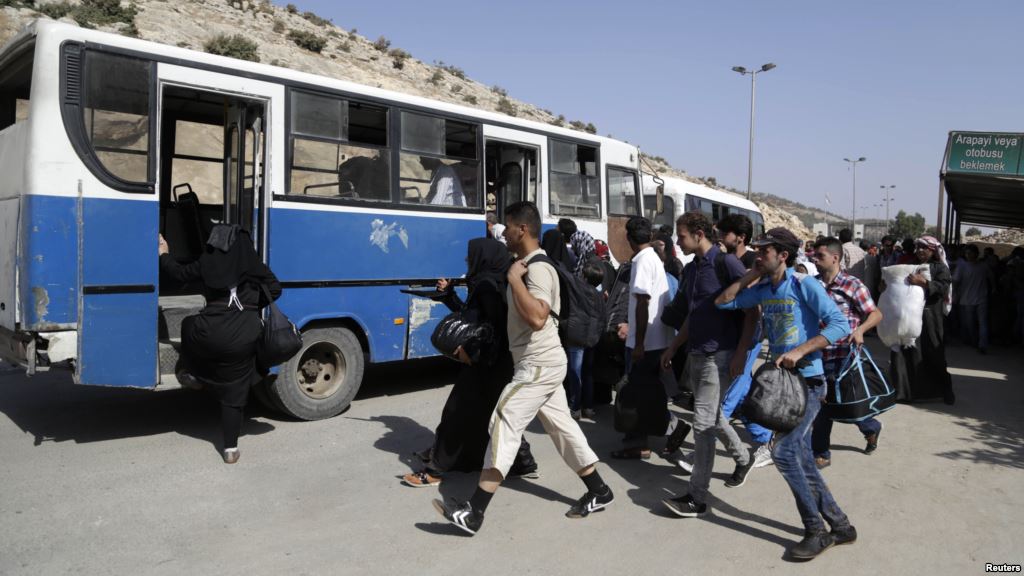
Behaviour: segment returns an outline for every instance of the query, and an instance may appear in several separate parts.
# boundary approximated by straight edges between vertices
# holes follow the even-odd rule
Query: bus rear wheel
[[[317,420],[333,417],[346,409],[358,391],[364,373],[364,360],[363,351],[356,336],[349,329],[338,327],[309,329],[303,333],[303,347],[295,356],[280,367],[277,378],[268,386],[268,390],[284,412],[302,420]]]

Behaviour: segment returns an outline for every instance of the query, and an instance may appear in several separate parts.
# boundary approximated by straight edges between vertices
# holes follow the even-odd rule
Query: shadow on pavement
[[[400,462],[412,471],[417,471],[423,468],[422,462],[413,452],[429,447],[433,440],[433,430],[425,427],[409,417],[401,416],[380,415],[367,418],[343,417],[349,419],[383,423],[387,430],[374,443],[374,447],[382,451],[395,454]]]
[[[367,365],[359,392],[355,398],[357,400],[404,394],[409,392],[444,387],[454,382],[462,366],[454,361],[441,357],[423,359]]]
[[[6,375],[0,389],[0,411],[22,430],[33,437],[36,447],[45,442],[72,441],[78,443],[98,442],[173,432],[207,442],[219,451],[221,443],[220,411],[217,399],[211,394],[182,389],[157,391],[137,389],[75,385],[69,373],[51,372],[29,378],[22,374]],[[274,429],[272,424],[252,419],[253,413],[262,413],[249,405],[241,435],[263,434]]]
[[[934,402],[905,405],[896,409],[915,409],[950,415],[956,418],[955,424],[964,431],[962,439],[973,445],[968,448],[940,451],[935,454],[946,459],[1024,469],[1024,424],[1020,417],[1020,409],[1024,402],[1024,358],[1015,347],[994,347],[985,355],[980,355],[972,348],[960,346],[947,347],[947,359],[953,376],[953,384],[957,399],[953,406]]]

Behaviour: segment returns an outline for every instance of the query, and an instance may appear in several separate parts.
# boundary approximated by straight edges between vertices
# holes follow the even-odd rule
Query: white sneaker
[[[769,443],[765,443],[757,448],[754,453],[754,468],[759,468],[768,466],[774,464],[772,457],[771,449]]]
[[[685,454],[676,461],[677,466],[678,466],[684,471],[689,474],[692,473],[693,465],[694,465],[695,451],[692,451],[686,454]]]

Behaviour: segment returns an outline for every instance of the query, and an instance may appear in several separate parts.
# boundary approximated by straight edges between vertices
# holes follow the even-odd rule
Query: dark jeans
[[[826,392],[824,379],[820,378],[808,378],[807,404],[804,417],[796,428],[788,432],[776,434],[774,448],[772,454],[775,465],[788,484],[796,501],[797,507],[806,531],[811,532],[825,531],[825,521],[833,528],[840,528],[849,525],[849,520],[839,507],[815,464],[811,446],[811,435],[813,424],[822,406],[821,402]]]
[[[820,411],[813,425],[812,440],[812,446],[814,457],[823,457],[827,459],[831,459],[830,444],[830,438],[833,425],[833,421],[825,415],[824,411]],[[872,417],[855,423],[865,438],[878,433],[881,429],[881,423]]]
[[[576,411],[593,408],[593,379],[592,370],[594,354],[594,348],[567,347],[568,367],[567,375],[568,387],[568,403],[571,411]]]

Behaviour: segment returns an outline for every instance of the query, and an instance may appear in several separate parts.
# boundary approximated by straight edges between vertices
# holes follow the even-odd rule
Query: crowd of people
[[[503,224],[489,214],[486,236],[468,242],[465,298],[460,298],[451,279],[437,280],[437,297],[464,322],[489,326],[490,338],[465,340],[449,356],[464,364],[444,406],[432,444],[415,453],[421,465],[401,479],[411,487],[438,487],[449,472],[481,472],[476,490],[464,500],[433,501],[442,517],[472,535],[482,528],[488,504],[506,478],[537,478],[539,466],[523,433],[530,422],[538,418],[566,464],[586,488],[565,516],[582,519],[612,504],[615,496],[598,471],[599,460],[578,422],[597,419],[597,406],[616,401],[614,427],[624,436],[608,457],[625,460],[650,459],[654,449],[690,475],[686,492],[662,503],[675,516],[690,518],[707,515],[717,443],[721,441],[735,465],[723,486],[741,488],[754,468],[775,465],[791,490],[805,534],[789,551],[791,558],[809,561],[834,545],[854,543],[858,533],[831,493],[820,470],[831,464],[830,437],[834,421],[823,406],[843,367],[884,319],[876,302],[886,289],[880,270],[896,264],[916,264],[902,281],[924,291],[921,331],[914,346],[892,346],[887,376],[901,401],[956,400],[945,358],[945,333],[956,333],[984,354],[993,339],[1019,344],[1024,333],[1024,247],[1001,259],[972,245],[947,248],[930,235],[898,243],[887,235],[878,246],[855,242],[849,230],[804,243],[786,228],[774,228],[754,239],[751,220],[735,213],[715,222],[699,211],[680,215],[674,228],[658,228],[640,215],[628,219],[624,233],[632,254],[615,268],[609,247],[566,218],[541,235],[541,217],[534,203],[520,202],[507,207]],[[201,259],[184,267],[173,260],[160,237],[161,270],[176,281],[201,281],[208,305],[182,325],[183,358],[188,369],[181,374],[215,390],[221,400],[225,463],[238,462],[238,432],[249,388],[267,368],[258,366],[259,310],[280,296],[279,282],[255,254],[247,234],[235,226],[216,227]],[[765,348],[765,363],[799,375],[807,396],[800,422],[789,430],[773,430],[748,420],[740,408],[751,386],[753,368]],[[883,421],[872,416],[856,421],[869,455],[878,448]],[[578,316],[584,299],[597,302],[582,323]],[[593,338],[578,335],[580,325],[597,327]],[[684,453],[683,445],[692,430],[694,450]]]
[[[542,234],[538,208],[524,201],[507,208],[500,241],[496,218],[489,219],[488,237],[470,242],[467,302],[457,304],[448,279],[437,282],[452,310],[468,310],[508,333],[493,342],[493,350],[459,349],[451,356],[466,364],[445,405],[432,447],[419,452],[424,466],[402,479],[408,486],[438,486],[449,471],[481,469],[478,486],[466,499],[434,500],[434,506],[446,520],[473,535],[482,527],[487,507],[500,484],[510,477],[536,477],[538,467],[522,434],[529,422],[538,417],[564,461],[586,486],[584,493],[565,515],[581,519],[612,504],[615,496],[598,472],[599,459],[577,422],[598,417],[594,407],[616,400],[614,427],[623,434],[621,444],[607,452],[611,459],[650,459],[655,448],[691,476],[685,492],[662,503],[673,515],[689,518],[707,515],[717,441],[721,440],[735,464],[723,486],[743,487],[752,468],[775,465],[791,489],[805,532],[789,553],[793,559],[810,560],[834,545],[854,543],[858,533],[833,496],[820,470],[831,464],[830,439],[832,421],[822,406],[845,361],[883,319],[875,300],[882,289],[876,267],[897,262],[891,241],[878,252],[857,246],[846,231],[838,238],[819,238],[805,246],[789,229],[775,228],[755,239],[750,219],[734,213],[715,223],[698,211],[681,215],[674,229],[656,228],[645,217],[630,217],[624,230],[632,255],[615,268],[608,247],[566,218]],[[920,286],[927,295],[925,326],[927,344],[892,351],[890,372],[904,401],[953,397],[941,338],[944,307],[954,279],[938,241],[926,236],[912,242],[913,261],[929,268],[930,275],[911,274],[905,282]],[[800,375],[806,386],[806,408],[798,426],[788,431],[774,431],[747,420],[740,407],[751,385],[751,373],[766,341],[767,362]],[[591,346],[568,342],[561,332],[568,278],[575,278],[603,300],[603,334]],[[866,418],[857,423],[869,455],[878,448],[883,425],[879,418]],[[693,450],[685,453],[682,446],[692,430]],[[684,266],[676,248],[690,261]]]

